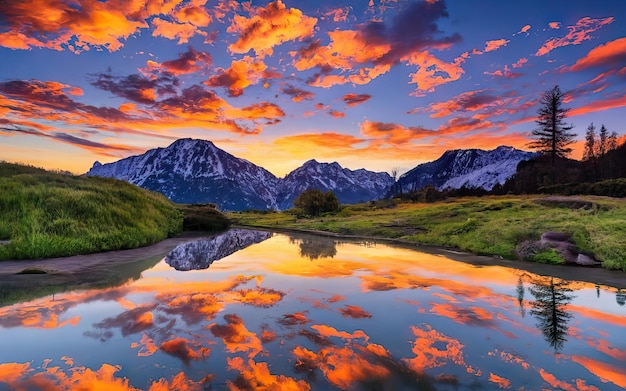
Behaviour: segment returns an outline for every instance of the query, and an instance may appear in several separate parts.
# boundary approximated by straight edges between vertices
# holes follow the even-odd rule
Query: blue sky
[[[592,121],[624,136],[626,69],[626,2],[618,1],[422,1],[382,0],[342,2],[160,0],[114,1],[76,0],[17,0],[0,4],[0,159],[83,173],[97,160],[107,162],[167,145],[181,137],[208,139],[224,150],[263,166],[280,177],[311,158],[326,162],[337,161],[345,167],[385,171],[397,168],[402,172],[454,148],[494,148],[501,144],[526,148],[542,92],[558,84],[566,94],[565,106],[571,109],[568,121],[574,124],[580,140],[572,157],[581,158],[583,133]]]

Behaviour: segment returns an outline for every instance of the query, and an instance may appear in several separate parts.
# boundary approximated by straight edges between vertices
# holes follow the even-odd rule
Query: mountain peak
[[[492,150],[472,149],[463,149],[447,151],[437,160],[419,165],[401,176],[398,182],[402,191],[418,190],[427,185],[432,185],[441,190],[448,188],[472,187],[490,190],[497,184],[502,184],[516,172],[517,165],[520,161],[532,159],[537,154],[516,149],[512,147],[502,145]]]

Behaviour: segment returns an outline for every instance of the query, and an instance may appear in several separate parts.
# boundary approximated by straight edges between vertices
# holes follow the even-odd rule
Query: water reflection
[[[261,242],[268,239],[273,235],[269,232],[240,229],[233,229],[209,239],[194,241],[182,244],[173,249],[165,258],[165,262],[177,270],[183,271],[207,269],[215,261],[221,259],[253,244]]]
[[[313,261],[314,260],[322,258],[333,258],[337,253],[337,241],[328,238],[316,236],[296,237],[290,236],[290,242],[299,246],[301,257],[305,257]]]
[[[303,241],[314,242],[309,235],[274,235],[220,260],[209,269],[181,274],[163,262],[142,273],[142,278],[104,289],[70,292],[0,308],[0,330],[3,344],[0,354],[0,389],[78,389],[96,383],[107,389],[176,390],[226,389],[231,390],[395,390],[548,389],[608,391],[626,388],[626,343],[622,337],[626,314],[612,296],[624,297],[622,291],[600,284],[602,295],[598,298],[596,284],[548,278],[511,268],[455,262],[441,253],[426,253],[379,244],[367,246],[355,241],[315,238],[324,249],[334,248],[334,256],[311,259],[301,248]],[[547,333],[551,336],[557,356],[546,348]],[[527,307],[532,316],[523,317]]]
[[[529,289],[535,299],[532,303],[531,313],[538,321],[537,326],[542,333],[545,339],[556,352],[560,351],[567,340],[568,328],[568,322],[574,316],[566,311],[566,306],[573,300],[572,289],[570,289],[567,282],[561,281],[555,282],[555,278],[536,278]]]

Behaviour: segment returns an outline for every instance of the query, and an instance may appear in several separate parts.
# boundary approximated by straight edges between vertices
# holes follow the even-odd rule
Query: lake
[[[73,289],[0,307],[0,389],[40,389],[173,390],[475,390],[508,389],[617,390],[626,388],[626,291],[619,286],[559,278],[501,264],[461,262],[474,257],[446,251],[363,241],[234,229],[212,239],[190,240],[166,254],[140,263],[143,270],[100,287],[73,285]],[[626,277],[616,272],[616,281],[626,281]],[[546,268],[559,273],[563,268]]]

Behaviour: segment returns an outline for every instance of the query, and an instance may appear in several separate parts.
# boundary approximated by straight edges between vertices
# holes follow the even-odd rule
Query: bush
[[[340,210],[340,204],[335,194],[331,191],[324,192],[316,189],[307,189],[300,194],[294,201],[294,207],[300,210],[307,215],[317,217],[324,213],[333,213]]]

